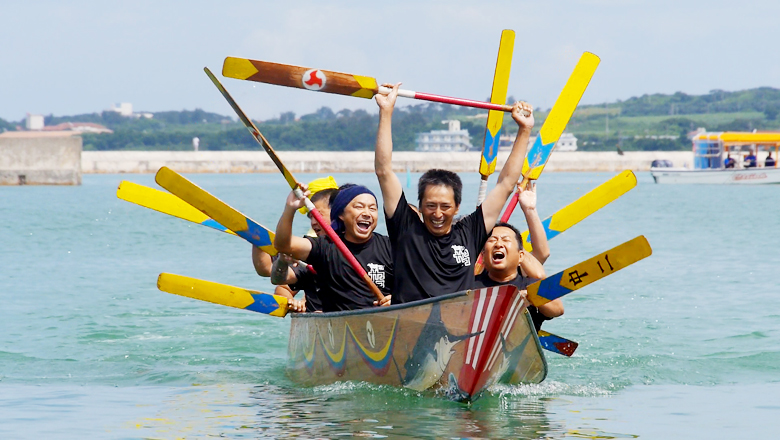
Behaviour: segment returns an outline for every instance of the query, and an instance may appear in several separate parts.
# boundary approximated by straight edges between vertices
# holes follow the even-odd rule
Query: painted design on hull
[[[388,370],[392,356],[398,321],[396,317],[391,330],[391,334],[384,347],[377,351],[372,350],[362,344],[354,333],[351,327],[347,324],[345,324],[351,336],[358,353],[373,372],[378,375],[384,375]],[[373,348],[376,336],[370,321],[367,321],[367,336],[369,343]]]
[[[452,349],[457,343],[477,335],[479,333],[472,333],[458,337],[448,331],[441,317],[441,307],[440,303],[435,303],[410,356],[404,364],[406,373],[403,378],[403,383],[405,387],[418,391],[424,391],[437,383],[446,369],[452,356],[456,351]]]
[[[309,332],[308,323],[304,324],[303,334],[307,335],[303,341],[299,341],[295,351],[302,353],[302,359],[308,373],[312,375],[314,371],[316,342],[319,341],[320,346],[331,369],[336,375],[341,376],[344,371],[349,352],[347,344],[347,335],[349,335],[357,353],[374,373],[379,376],[386,374],[389,368],[398,327],[398,318],[396,317],[391,328],[390,334],[384,345],[378,350],[372,350],[371,343],[376,344],[376,335],[368,321],[366,327],[371,329],[367,336],[369,342],[368,346],[361,343],[351,326],[345,322],[343,334],[339,341],[334,335],[334,330],[331,322],[328,322],[328,336],[324,337],[317,326],[313,340],[310,344],[308,338]]]

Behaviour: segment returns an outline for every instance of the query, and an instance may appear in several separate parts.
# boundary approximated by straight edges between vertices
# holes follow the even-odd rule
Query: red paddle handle
[[[339,250],[359,276],[365,280],[373,294],[375,295],[378,301],[382,301],[384,296],[376,285],[371,279],[361,265],[355,258],[340,238],[328,223],[324,219],[307,197],[306,199],[307,207],[320,225],[326,232],[328,236],[335,244]]]

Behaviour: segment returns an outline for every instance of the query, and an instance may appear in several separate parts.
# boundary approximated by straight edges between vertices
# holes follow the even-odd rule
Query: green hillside
[[[764,87],[745,91],[729,92],[715,90],[705,95],[688,95],[683,93],[646,95],[612,103],[579,106],[566,130],[578,137],[579,150],[613,150],[619,146],[622,150],[685,150],[691,148],[686,134],[701,126],[710,131],[725,131],[780,130],[780,89]],[[242,125],[233,118],[197,109],[155,113],[152,119],[125,118],[111,111],[74,116],[46,116],[46,126],[67,122],[95,122],[114,130],[113,134],[83,134],[85,150],[190,150],[193,137],[199,137],[201,150],[255,150],[260,148]],[[278,118],[256,123],[275,148],[281,150],[373,150],[376,135],[377,115],[363,110],[352,111],[347,109],[335,112],[326,106],[313,113],[298,117],[292,112],[282,113]],[[398,107],[394,115],[394,145],[397,150],[414,150],[416,133],[445,128],[441,121],[448,119],[460,119],[462,128],[469,130],[474,147],[482,146],[487,113],[481,110],[427,103]],[[24,121],[8,122],[0,119],[0,131],[13,130]],[[536,132],[541,127],[549,110],[536,110]],[[505,132],[514,132],[515,125],[508,113],[504,121]]]

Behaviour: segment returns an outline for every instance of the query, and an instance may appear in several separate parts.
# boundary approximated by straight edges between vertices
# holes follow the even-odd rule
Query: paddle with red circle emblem
[[[378,93],[388,94],[392,89],[380,86],[376,79],[371,77],[311,68],[233,57],[227,57],[223,64],[222,74],[226,77],[283,86],[370,99]],[[464,99],[407,90],[399,90],[398,96],[409,98],[476,108],[511,112],[513,107],[508,105]]]

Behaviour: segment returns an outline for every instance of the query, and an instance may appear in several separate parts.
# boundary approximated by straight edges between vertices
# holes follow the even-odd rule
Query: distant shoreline
[[[276,172],[275,166],[264,151],[203,151],[199,152],[165,151],[83,151],[81,158],[81,166],[83,174],[122,173],[154,173],[163,165],[184,173],[253,173]],[[692,166],[693,158],[691,151],[672,151],[626,152],[623,156],[613,152],[578,152],[555,152],[546,167],[546,171],[621,171],[627,169],[638,171],[648,171],[653,160],[658,159],[671,160],[675,166]],[[292,172],[305,173],[329,173],[374,172],[374,154],[370,151],[353,152],[349,151],[281,151],[277,153]],[[422,152],[397,152],[392,155],[395,172],[420,172],[432,168],[442,168],[458,172],[478,172],[479,152],[440,153]],[[497,169],[501,169],[509,152],[499,152]]]

